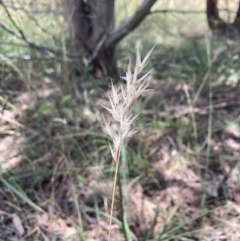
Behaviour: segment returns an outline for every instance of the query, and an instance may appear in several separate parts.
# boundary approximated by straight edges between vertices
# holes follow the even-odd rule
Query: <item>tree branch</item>
[[[29,8],[20,7],[16,7],[12,5],[8,4],[5,4],[5,6],[12,9],[17,11],[21,11],[31,14],[50,14],[62,16],[64,15],[64,12],[62,11],[58,11],[51,9],[46,9],[36,10]]]
[[[144,0],[142,4],[133,15],[132,17],[131,17],[124,23],[116,29],[110,32],[108,37],[105,43],[105,47],[107,47],[110,45],[114,45],[127,35],[130,32],[139,25],[142,21],[150,12],[151,7],[152,7],[157,0]]]
[[[97,58],[100,52],[104,49],[109,47],[110,46],[114,45],[122,39],[130,32],[139,25],[144,18],[150,13],[151,8],[157,0],[145,0],[142,4],[133,15],[133,16],[128,19],[128,20],[116,29],[113,30],[104,34],[103,34],[102,38],[100,38],[94,49],[90,57],[89,55],[88,62],[90,63],[95,59]]]
[[[191,10],[187,11],[183,10],[175,10],[161,9],[163,10],[159,9],[161,10],[155,10],[150,12],[149,14],[154,14],[159,13],[159,14],[163,13],[164,14],[168,13],[181,14],[206,14],[206,10]],[[232,11],[228,9],[218,9],[219,12],[223,11],[224,12],[230,13],[234,13],[235,15],[236,11]]]

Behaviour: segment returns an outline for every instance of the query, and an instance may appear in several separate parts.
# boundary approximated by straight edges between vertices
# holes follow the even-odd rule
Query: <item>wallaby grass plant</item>
[[[132,136],[137,130],[132,129],[132,124],[138,115],[134,115],[131,111],[131,107],[133,103],[142,93],[146,91],[149,85],[152,78],[150,74],[151,74],[152,70],[148,71],[147,73],[140,77],[141,72],[147,64],[149,57],[152,52],[153,48],[150,50],[142,61],[141,58],[139,48],[136,48],[136,62],[135,67],[132,73],[131,66],[131,60],[127,68],[126,75],[122,79],[126,81],[126,84],[121,84],[117,87],[112,84],[112,89],[110,94],[108,94],[109,102],[109,106],[104,106],[110,114],[110,117],[107,119],[103,117],[104,128],[107,133],[111,138],[113,143],[110,147],[112,157],[116,164],[115,171],[114,181],[112,195],[112,200],[110,213],[109,234],[108,240],[111,240],[111,228],[113,213],[113,209],[117,182],[119,183],[120,195],[120,199],[122,199],[121,194],[121,183],[120,179],[119,170],[120,156],[121,148],[125,139]],[[126,230],[124,226],[124,220],[123,223],[123,227],[125,239],[128,240]],[[121,209],[123,213],[123,208],[121,208]]]

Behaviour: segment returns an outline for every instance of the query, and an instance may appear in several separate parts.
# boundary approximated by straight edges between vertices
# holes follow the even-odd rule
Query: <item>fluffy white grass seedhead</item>
[[[109,100],[109,106],[104,106],[110,114],[110,117],[106,120],[103,116],[104,128],[105,130],[112,140],[113,145],[110,145],[111,153],[113,159],[116,163],[116,168],[114,182],[112,202],[111,208],[109,234],[109,241],[111,238],[111,226],[113,209],[117,176],[119,167],[119,160],[121,147],[124,140],[132,135],[137,131],[131,128],[133,121],[136,119],[137,115],[133,115],[130,110],[133,103],[140,95],[146,91],[149,85],[152,78],[150,74],[151,74],[152,70],[147,73],[141,77],[139,77],[141,72],[146,65],[153,48],[152,48],[142,61],[141,59],[139,49],[137,49],[135,69],[132,73],[131,66],[131,61],[127,68],[126,75],[121,78],[127,82],[116,87],[112,84],[111,92],[108,96]]]
[[[105,107],[111,115],[111,116],[108,120],[104,119],[104,128],[107,133],[111,138],[113,142],[113,146],[111,146],[111,152],[114,160],[116,161],[117,156],[116,153],[120,150],[123,140],[135,133],[131,128],[131,124],[132,124],[136,117],[130,113],[130,108],[134,101],[144,92],[145,92],[151,80],[152,79],[150,75],[152,70],[148,72],[140,78],[139,76],[141,72],[146,65],[149,57],[153,49],[151,49],[144,59],[141,61],[139,50],[137,50],[136,62],[134,72],[132,72],[131,67],[131,61],[129,64],[126,72],[126,76],[120,77],[126,81],[126,84],[122,84],[116,88],[112,83],[112,88],[111,92],[108,96],[110,105]]]

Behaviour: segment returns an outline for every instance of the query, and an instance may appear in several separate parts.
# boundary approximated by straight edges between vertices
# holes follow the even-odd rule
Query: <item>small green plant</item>
[[[136,62],[134,71],[132,73],[131,66],[131,61],[129,64],[126,72],[126,76],[122,77],[126,82],[126,84],[122,84],[116,87],[112,84],[112,89],[110,94],[108,94],[109,102],[109,106],[104,106],[110,114],[109,119],[103,118],[104,128],[107,133],[111,138],[113,144],[110,146],[112,157],[116,164],[114,181],[112,195],[112,201],[110,213],[109,234],[108,240],[111,240],[111,226],[112,222],[114,201],[116,189],[117,182],[120,190],[120,204],[122,199],[121,194],[121,179],[119,174],[119,170],[120,154],[123,143],[125,139],[132,136],[136,131],[131,127],[133,122],[137,116],[131,112],[131,107],[134,101],[144,92],[145,92],[151,80],[150,74],[152,70],[148,72],[141,77],[140,78],[140,74],[146,65],[153,48],[150,50],[143,60],[141,60],[140,53],[139,49],[137,47],[136,56]],[[126,240],[128,240],[125,225],[123,220],[123,229],[124,235]],[[123,208],[121,208],[121,212],[123,212]]]

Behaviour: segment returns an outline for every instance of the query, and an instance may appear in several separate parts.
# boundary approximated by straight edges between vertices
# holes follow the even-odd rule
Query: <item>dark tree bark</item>
[[[88,39],[90,31],[89,18],[88,16],[89,14],[86,7],[84,5],[84,1],[76,0],[67,0],[66,3],[67,20],[69,24],[70,28],[72,44],[75,49],[75,50],[80,49],[84,47],[89,48],[87,41],[83,41],[87,39]],[[81,22],[82,27],[79,27],[79,26]]]
[[[114,6],[115,0],[66,0],[66,12],[67,20],[70,26],[70,30],[72,39],[72,43],[75,52],[78,56],[80,60],[84,60],[89,63],[93,65],[95,73],[99,76],[115,76],[116,72],[116,65],[114,55],[116,44],[130,32],[139,25],[149,12],[156,0],[144,0],[141,5],[133,15],[124,23],[116,29],[114,27]]]
[[[233,36],[240,33],[240,1],[239,4],[236,17],[233,23],[232,24],[224,22],[219,16],[219,13],[217,5],[218,4],[218,0],[207,0],[206,3],[206,11],[208,23],[210,29],[215,30],[223,34],[228,34],[229,36]]]
[[[224,28],[222,27],[226,24],[220,19],[217,6],[218,2],[218,0],[207,0],[206,9],[207,18],[209,27],[213,30],[213,29],[217,29]]]
[[[240,0],[239,3],[236,17],[233,24],[236,28],[240,28]]]
[[[94,0],[89,1],[81,0],[66,0],[66,6],[67,20],[69,24],[70,28],[73,49],[80,64],[87,61],[93,53],[96,48],[97,48],[98,42],[103,36],[107,32],[112,30],[114,26],[114,0],[108,0],[104,1]],[[107,51],[99,53],[99,61],[93,58],[91,62],[94,66],[96,71],[100,66],[105,75],[105,71],[106,72],[113,75],[112,70],[109,64],[114,65],[114,51]],[[102,59],[113,60],[105,65],[104,67],[101,63]],[[80,66],[79,70],[84,67]]]

